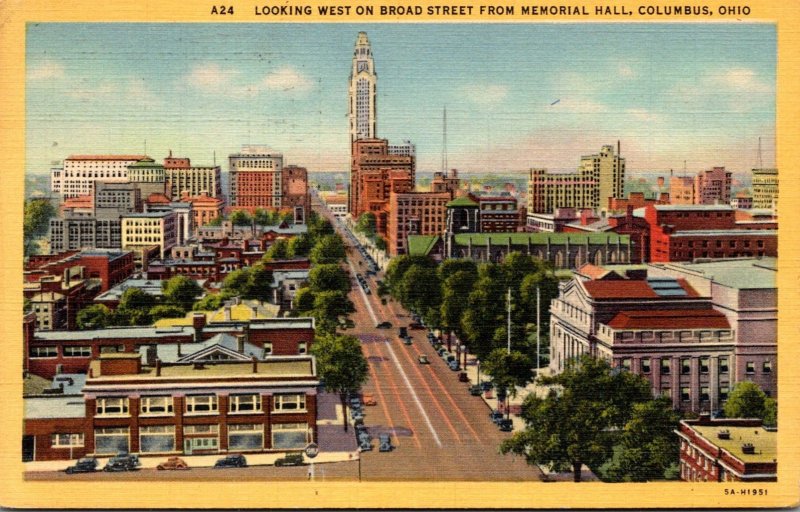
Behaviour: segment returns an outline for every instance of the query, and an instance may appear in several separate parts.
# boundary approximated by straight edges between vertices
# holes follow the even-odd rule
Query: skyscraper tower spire
[[[359,32],[355,46],[350,77],[349,98],[350,142],[357,140],[377,137],[376,88],[377,80],[371,48],[366,32]]]

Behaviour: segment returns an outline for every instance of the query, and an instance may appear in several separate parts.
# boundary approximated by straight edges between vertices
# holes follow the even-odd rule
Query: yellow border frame
[[[478,14],[468,17],[369,18],[341,17],[266,18],[254,15],[254,5],[270,5],[268,0],[226,0],[96,1],[8,0],[0,4],[0,149],[4,158],[0,205],[7,236],[1,245],[0,260],[5,292],[0,300],[4,335],[0,341],[5,346],[0,364],[0,402],[5,413],[0,418],[0,505],[7,507],[40,508],[341,508],[564,508],[733,508],[798,506],[799,493],[800,421],[797,407],[789,402],[799,391],[800,351],[796,342],[799,268],[797,231],[789,224],[798,195],[799,131],[800,108],[800,3],[789,0],[716,0],[700,4],[695,0],[666,0],[660,5],[707,5],[715,10],[719,5],[749,5],[749,17],[722,16],[672,19],[665,17],[635,15],[636,6],[652,2],[563,0],[525,4],[623,6],[635,12],[633,16],[581,17],[526,17],[481,18]],[[197,482],[25,482],[19,454],[21,434],[21,304],[22,223],[25,151],[25,22],[249,22],[400,22],[404,23],[437,22],[639,22],[729,22],[738,21],[777,23],[778,49],[777,167],[781,170],[779,292],[779,384],[780,414],[778,483],[727,484],[655,483],[650,484],[417,482],[363,483],[287,482],[252,481],[248,482],[212,481],[208,491],[198,492]],[[514,0],[466,0],[437,3],[430,0],[407,0],[400,2],[373,0],[344,1],[290,0],[303,5],[480,5],[523,4]],[[723,489],[767,488],[768,496],[724,496]],[[210,16],[213,4],[236,5],[235,16]]]

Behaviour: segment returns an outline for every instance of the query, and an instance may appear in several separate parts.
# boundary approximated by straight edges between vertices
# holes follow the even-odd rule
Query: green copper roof
[[[452,200],[446,204],[446,207],[478,207],[478,203],[477,203],[466,196],[462,196]]]
[[[471,238],[473,246],[485,246],[490,240],[492,245],[500,246],[508,244],[510,238],[512,245],[527,245],[529,241],[533,245],[544,245],[548,243],[553,244],[565,244],[568,240],[570,244],[580,245],[588,243],[593,244],[617,243],[628,244],[630,235],[621,235],[613,233],[544,233],[473,233],[455,234],[454,239],[455,245],[468,246]]]
[[[160,168],[164,166],[157,163],[151,158],[144,158],[129,166],[135,168],[149,168],[153,167]]]
[[[441,238],[437,235],[408,235],[408,255],[419,255],[424,256],[428,255],[435,245]]]

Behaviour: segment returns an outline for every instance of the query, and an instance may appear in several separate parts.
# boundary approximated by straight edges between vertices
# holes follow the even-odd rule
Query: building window
[[[258,412],[262,410],[262,403],[261,396],[257,394],[251,394],[247,395],[231,395],[229,398],[229,412]]]
[[[141,426],[139,431],[140,433],[140,451],[150,453],[171,452],[175,450],[175,425],[159,425],[157,426]]]
[[[53,346],[46,346],[42,347],[30,347],[30,358],[54,358],[58,356],[57,347]]]
[[[273,344],[271,343],[264,343],[264,357],[266,357],[272,355],[273,349]]]
[[[670,369],[671,367],[670,362],[670,358],[664,357],[666,358],[661,358],[660,362],[661,368],[661,373],[662,375],[666,375],[670,374]]]
[[[750,375],[755,374],[755,363],[752,361],[747,361],[746,364],[746,374]]]
[[[51,444],[52,448],[59,448],[82,447],[84,446],[84,433],[68,433],[64,434],[51,434]]]
[[[116,416],[127,415],[129,411],[129,402],[128,398],[117,397],[115,398],[96,398],[96,416]]]
[[[700,372],[704,374],[705,374],[709,373],[709,369],[710,359],[707,357],[703,357],[701,358],[700,359]]]
[[[623,358],[621,362],[621,368],[622,370],[630,372],[631,370],[631,359],[629,358]]]
[[[661,396],[666,398],[671,399],[671,388],[669,387],[663,387],[661,391]]]
[[[643,358],[641,361],[641,369],[642,373],[647,374],[651,373],[651,359],[649,358]]]
[[[719,371],[721,374],[724,373],[728,373],[729,369],[728,357],[721,357],[719,360]]]
[[[681,374],[687,375],[686,374],[691,374],[691,360],[688,358],[685,358],[681,359]]]
[[[258,450],[263,449],[264,443],[264,424],[230,424],[228,427],[228,446],[229,450]]]
[[[185,408],[186,413],[190,414],[195,413],[193,414],[215,413],[218,409],[218,401],[216,395],[199,395],[195,396],[185,396],[186,405]]]
[[[157,396],[155,397],[142,397],[140,400],[140,411],[142,415],[158,415],[173,414],[173,398],[170,396]]]
[[[690,399],[690,388],[688,387],[682,387],[681,390],[681,400],[684,401],[689,401]]]
[[[282,395],[274,395],[273,399],[274,401],[273,411],[279,412],[282,411],[305,411],[306,407],[306,396],[303,394],[284,394]]]
[[[64,357],[89,357],[93,354],[90,346],[65,346],[62,348]]]
[[[95,441],[95,454],[101,455],[104,454],[116,454],[120,452],[129,452],[129,430],[126,426],[125,428],[97,428],[94,433]]]
[[[719,399],[720,401],[724,401],[728,399],[729,390],[729,386],[720,386],[719,391]]]
[[[765,361],[763,362],[762,371],[764,373],[771,373],[772,371],[772,366],[771,361]]]
[[[703,401],[709,401],[710,399],[709,387],[701,387],[700,396],[700,400]]]
[[[307,343],[305,342],[300,342],[298,345],[298,353],[301,354],[305,354],[307,351]]]
[[[305,447],[308,442],[308,423],[288,423],[286,424],[276,424],[272,425],[272,449],[300,449]]]

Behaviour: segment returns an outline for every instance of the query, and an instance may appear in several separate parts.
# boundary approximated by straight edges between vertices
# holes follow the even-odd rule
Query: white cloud
[[[508,96],[508,87],[501,84],[482,85],[476,84],[461,87],[461,93],[465,98],[477,104],[484,105],[492,105],[500,103]]]
[[[752,70],[744,68],[734,68],[720,74],[713,75],[711,82],[720,85],[724,85],[731,89],[742,92],[763,93],[772,92],[773,89],[771,85],[763,80]]]
[[[78,100],[87,101],[91,100],[100,101],[108,99],[119,93],[120,88],[115,83],[106,80],[96,83],[89,83],[85,81],[75,83],[67,92],[68,96]]]
[[[625,111],[629,115],[638,120],[643,121],[653,122],[659,120],[658,116],[652,112],[646,109],[640,108],[632,108]]]
[[[46,60],[28,70],[28,80],[38,80],[59,79],[64,77],[64,66],[56,61]]]
[[[620,77],[627,78],[632,78],[637,75],[635,71],[629,65],[625,64],[620,64],[618,69],[618,73]]]
[[[285,67],[269,73],[264,78],[262,82],[265,87],[270,90],[283,91],[306,92],[312,89],[313,84],[310,79],[300,73],[296,70],[290,67]]]
[[[224,92],[225,86],[231,83],[239,73],[237,70],[223,69],[216,63],[206,63],[195,66],[188,75],[189,84],[199,89],[209,92]]]

